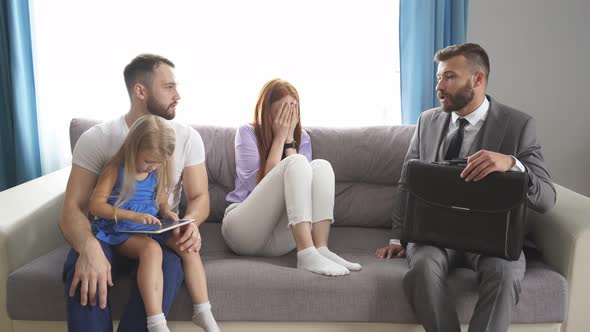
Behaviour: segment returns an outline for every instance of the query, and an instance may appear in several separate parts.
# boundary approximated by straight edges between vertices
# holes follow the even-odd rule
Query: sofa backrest
[[[342,128],[306,127],[312,142],[312,159],[325,159],[331,163],[336,177],[335,218],[334,226],[391,227],[391,214],[393,203],[397,197],[397,184],[401,171],[403,161],[416,126],[378,126],[374,127]],[[224,197],[234,188],[235,174],[235,161],[234,140],[236,128],[192,125],[202,137],[205,147],[211,206],[209,221],[220,221],[228,204]],[[100,121],[77,118],[70,122],[70,140],[72,150],[81,134]]]

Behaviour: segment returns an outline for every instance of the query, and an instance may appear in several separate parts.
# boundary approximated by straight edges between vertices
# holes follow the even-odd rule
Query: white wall
[[[567,0],[563,1],[549,0],[471,0],[469,4],[468,41],[480,43],[490,55],[491,71],[488,92],[501,102],[526,112],[536,118],[538,135],[542,143],[547,167],[555,182],[590,197],[590,109],[590,16],[590,0]]]

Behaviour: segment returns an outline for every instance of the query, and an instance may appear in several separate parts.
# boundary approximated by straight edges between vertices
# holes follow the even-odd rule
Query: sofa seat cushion
[[[407,269],[406,259],[383,260],[374,257],[374,249],[387,242],[389,234],[387,229],[348,227],[333,227],[330,242],[331,249],[345,258],[362,264],[363,270],[343,277],[325,277],[296,269],[296,256],[294,252],[282,257],[269,258],[235,256],[225,244],[221,236],[219,223],[207,223],[201,227],[203,242],[202,254],[208,281],[210,298],[216,318],[221,321],[337,321],[415,323],[416,318],[404,295],[402,287],[402,278]],[[65,292],[61,277],[62,268],[69,246],[63,246],[12,272],[8,280],[8,310],[11,318],[17,320],[66,320]],[[563,322],[566,316],[567,282],[561,275],[551,269],[539,259],[538,255],[527,253],[527,268],[520,301],[516,308],[513,323],[548,323]],[[448,285],[455,296],[459,315],[462,322],[468,322],[477,300],[477,285],[476,274],[470,270],[461,268],[453,271],[449,277]],[[119,276],[109,294],[114,318],[119,318],[128,295],[130,282],[129,276]],[[187,290],[183,286],[168,317],[169,320],[190,320],[192,308]]]

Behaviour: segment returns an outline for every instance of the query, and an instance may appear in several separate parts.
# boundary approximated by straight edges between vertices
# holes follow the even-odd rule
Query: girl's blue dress
[[[150,172],[147,178],[143,180],[137,180],[135,191],[130,199],[121,205],[118,209],[124,209],[136,212],[146,213],[157,217],[158,211],[156,201],[156,195],[157,177],[155,172]],[[97,218],[93,221],[92,226],[93,231],[98,239],[109,244],[114,245],[119,244],[127,240],[133,234],[129,233],[119,232],[118,230],[131,227],[138,224],[129,220],[118,219],[117,223],[112,219]],[[121,189],[124,172],[124,168],[122,164],[118,168],[118,178],[110,197],[107,202],[114,206]],[[161,244],[164,244],[165,240],[171,235],[170,231],[159,234],[147,234]]]

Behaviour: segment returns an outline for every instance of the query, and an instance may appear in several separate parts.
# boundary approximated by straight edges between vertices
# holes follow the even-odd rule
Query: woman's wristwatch
[[[292,149],[296,149],[297,147],[297,142],[295,141],[290,142],[292,143],[285,143],[284,146],[284,150],[292,148]]]

